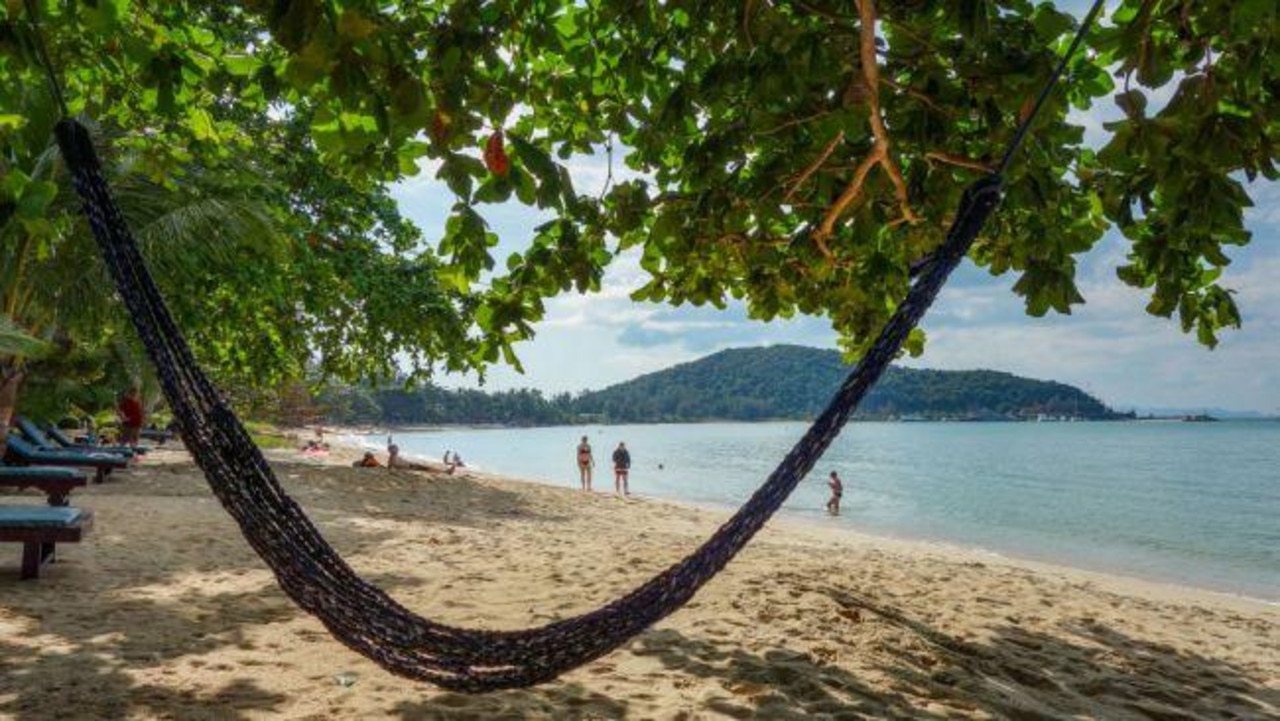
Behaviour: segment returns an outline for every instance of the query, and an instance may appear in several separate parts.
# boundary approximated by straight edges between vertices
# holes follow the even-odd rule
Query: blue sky
[[[1146,315],[1144,293],[1123,285],[1114,275],[1125,254],[1124,240],[1114,231],[1079,261],[1078,283],[1087,302],[1070,316],[1026,317],[1020,299],[1010,290],[1017,276],[992,277],[972,266],[961,267],[924,322],[930,340],[925,355],[907,365],[948,369],[989,368],[1080,385],[1114,407],[1212,407],[1280,413],[1280,189],[1276,184],[1260,183],[1249,188],[1256,205],[1245,216],[1255,239],[1247,249],[1234,249],[1222,282],[1234,290],[1246,323],[1241,331],[1223,331],[1219,347],[1210,352],[1182,333],[1175,322]],[[527,373],[523,376],[505,367],[492,369],[486,388],[531,387],[553,392],[598,388],[730,347],[788,343],[835,348],[835,336],[823,318],[806,318],[766,324],[748,319],[742,306],[732,304],[727,310],[634,303],[627,297],[644,279],[634,253],[618,258],[608,272],[601,292],[589,295],[569,294],[551,300],[535,339],[517,348]],[[428,239],[439,239],[453,199],[451,193],[427,169],[392,189],[403,213],[423,229]],[[497,258],[523,246],[542,217],[525,207],[509,204],[484,207],[484,214],[502,240]],[[602,159],[581,159],[570,166],[579,192],[592,192],[602,185],[606,170]],[[1074,119],[1087,127],[1087,139],[1096,144],[1106,137],[1101,123],[1119,113],[1107,102]],[[437,380],[447,386],[475,386],[474,378],[446,376]]]

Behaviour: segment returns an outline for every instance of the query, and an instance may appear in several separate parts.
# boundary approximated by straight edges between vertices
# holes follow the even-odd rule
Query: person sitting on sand
[[[626,447],[624,442],[620,442],[612,455],[615,471],[615,492],[625,496],[629,496],[628,478],[631,459],[629,452]]]
[[[381,467],[381,463],[376,458],[372,451],[366,451],[361,459],[358,460],[353,463],[353,467],[362,468],[372,468]]]
[[[843,485],[836,471],[832,471],[829,478],[828,485],[832,493],[832,495],[826,505],[827,512],[834,516],[839,515],[839,508],[840,502],[843,492]]]
[[[577,462],[580,473],[580,481],[582,490],[587,491],[591,491],[592,479],[592,469],[594,465],[594,461],[591,447],[588,440],[588,436],[583,435],[580,443],[577,447]]]
[[[327,456],[330,449],[327,443],[318,442],[314,440],[308,440],[300,450],[305,455],[309,457],[323,458]]]

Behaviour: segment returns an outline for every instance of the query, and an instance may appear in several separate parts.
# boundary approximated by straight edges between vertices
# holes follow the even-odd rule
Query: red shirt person
[[[140,436],[140,431],[144,423],[144,411],[137,387],[131,387],[118,403],[117,412],[122,428],[120,442],[131,445],[136,445]]]

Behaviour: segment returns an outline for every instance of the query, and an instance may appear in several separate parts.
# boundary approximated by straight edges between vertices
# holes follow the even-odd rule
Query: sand
[[[811,718],[1224,719],[1280,717],[1280,608],[1260,602],[991,557],[955,549],[775,522],[686,608],[605,658],[538,688],[467,697],[396,678],[332,640],[319,623],[289,603],[182,451],[162,451],[129,472],[73,495],[73,503],[97,512],[97,530],[82,544],[66,546],[38,581],[17,581],[19,546],[0,545],[0,718],[193,719]],[[352,566],[414,610],[445,622],[505,629],[541,623],[590,609],[622,593],[694,548],[725,514],[650,500],[629,500],[468,473],[454,476],[340,466],[351,456],[339,451],[325,463],[282,451],[269,454],[281,479]],[[0,502],[41,502],[32,494]]]

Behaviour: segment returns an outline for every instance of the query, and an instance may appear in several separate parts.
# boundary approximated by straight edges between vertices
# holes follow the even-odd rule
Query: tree
[[[44,355],[46,369],[57,374],[86,359],[73,353],[74,339],[93,347],[115,337],[125,321],[119,308],[109,301],[113,294],[86,224],[79,217],[78,209],[51,138],[53,115],[48,96],[29,88],[8,88],[4,98],[24,121],[0,136],[2,184],[0,199],[0,302],[6,327],[18,329],[30,338],[42,341],[40,354],[22,346],[0,348],[0,452],[5,444],[9,420],[25,377],[40,366],[29,362]],[[114,178],[118,200],[136,228],[138,238],[160,282],[169,287],[198,268],[223,269],[233,266],[237,248],[260,247],[274,236],[260,206],[219,193],[221,183],[215,172],[191,172],[168,188],[130,171],[137,155],[122,149],[103,134],[98,138],[107,172]]]
[[[71,61],[66,79],[72,107],[102,121],[96,141],[117,197],[170,304],[200,358],[224,384],[258,386],[302,377],[309,362],[338,377],[392,377],[406,357],[424,374],[437,362],[455,368],[474,365],[473,346],[467,338],[466,297],[439,284],[434,253],[418,246],[418,231],[401,218],[383,186],[366,180],[327,176],[313,144],[298,132],[303,105],[278,115],[223,68],[217,80],[205,75],[210,52],[234,68],[236,63],[211,47],[219,41],[242,44],[254,29],[211,8],[193,13],[194,25],[168,30],[147,13],[138,24],[120,22],[121,5],[49,7],[51,26],[51,54]],[[10,16],[8,5],[0,7],[0,220],[0,297],[7,317],[37,337],[53,335],[93,347],[126,325],[51,139],[58,108],[43,84],[34,26]],[[21,357],[0,352],[6,383],[0,422],[5,428],[27,366]],[[209,85],[185,85],[182,67],[187,60]],[[141,109],[119,101],[137,92],[144,96]],[[134,70],[158,87],[139,91]],[[110,27],[122,30],[105,42],[98,33]],[[148,57],[145,72],[128,61]]]
[[[637,300],[723,304],[728,297],[744,298],[754,318],[826,313],[851,350],[860,349],[904,292],[910,267],[937,246],[964,185],[990,168],[1076,23],[1050,5],[1017,0],[908,0],[857,4],[810,2],[418,2],[394,6],[311,0],[275,5],[262,16],[289,57],[282,75],[291,92],[313,98],[323,109],[312,129],[329,154],[358,169],[421,152],[434,159],[460,201],[442,248],[462,275],[474,279],[492,265],[476,207],[511,195],[557,214],[493,282],[478,319],[497,348],[527,334],[526,322],[541,316],[541,298],[573,287],[590,291],[610,257],[604,238],[616,237],[615,250],[640,246],[651,281],[636,293]],[[1075,260],[1113,224],[1133,243],[1128,264],[1118,271],[1123,282],[1151,289],[1153,314],[1179,313],[1183,326],[1211,346],[1218,328],[1240,324],[1236,305],[1218,280],[1229,246],[1248,242],[1241,211],[1250,202],[1238,176],[1274,178],[1277,60],[1267,50],[1277,34],[1277,9],[1270,0],[1194,3],[1181,0],[1124,0],[1088,41],[1013,169],[1003,210],[971,255],[994,273],[1017,272],[1029,313],[1064,312],[1083,300],[1074,284]],[[652,180],[615,183],[600,200],[576,195],[550,150],[563,158],[603,146],[627,148],[624,163]],[[1066,112],[1111,97],[1127,114],[1098,153],[1082,146],[1083,129],[1066,121]],[[484,139],[504,141],[514,155],[509,168],[485,167],[473,155]],[[1173,87],[1172,98],[1159,112],[1146,112],[1148,95]],[[423,147],[410,137],[417,128],[433,141]]]
[[[512,344],[529,336],[547,297],[572,289],[591,292],[617,251],[637,248],[649,278],[636,300],[720,305],[736,297],[760,320],[800,313],[827,315],[850,353],[862,349],[908,286],[910,269],[938,245],[964,185],[990,169],[1076,23],[1051,5],[1019,0],[726,1],[416,0],[388,5],[371,0],[138,4],[101,0],[94,5],[48,5],[45,26],[67,80],[73,108],[110,113],[122,127],[156,129],[211,155],[252,136],[217,109],[228,104],[260,117],[265,107],[305,109],[309,141],[323,165],[356,184],[384,182],[431,166],[457,196],[434,274],[447,289],[478,299],[472,319],[483,336],[472,360],[516,362]],[[1004,206],[970,255],[993,273],[1015,272],[1029,313],[1066,312],[1083,300],[1074,283],[1075,259],[1113,225],[1132,243],[1120,280],[1150,290],[1152,314],[1173,315],[1211,346],[1221,327],[1240,325],[1239,313],[1220,277],[1230,246],[1249,242],[1241,214],[1250,201],[1241,177],[1274,179],[1280,63],[1269,49],[1278,33],[1273,0],[1123,0],[1089,37],[1010,172]],[[498,270],[483,206],[513,199],[554,216]],[[564,160],[601,151],[645,178],[612,181],[598,198],[577,193]],[[1067,111],[1107,101],[1125,110],[1104,148],[1089,150]],[[134,140],[164,166],[175,159],[143,134]],[[15,53],[3,73],[34,75],[28,54]],[[1150,102],[1158,92],[1172,98],[1157,111]],[[10,12],[9,34],[24,27]]]

